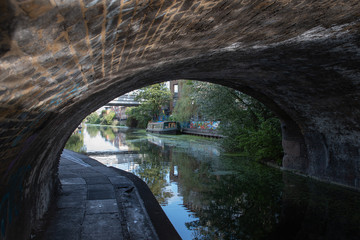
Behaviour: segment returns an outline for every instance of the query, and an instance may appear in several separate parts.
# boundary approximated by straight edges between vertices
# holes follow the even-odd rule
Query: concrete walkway
[[[62,187],[55,211],[51,216],[48,226],[43,235],[43,239],[60,240],[111,240],[132,239],[136,240],[147,239],[181,239],[162,210],[152,194],[144,182],[133,175],[117,169],[108,167],[88,157],[68,150],[64,150],[60,160],[59,173],[59,177]],[[142,199],[146,199],[145,203]]]

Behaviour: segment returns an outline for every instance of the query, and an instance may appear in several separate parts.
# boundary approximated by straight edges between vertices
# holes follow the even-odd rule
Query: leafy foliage
[[[109,113],[102,114],[100,124],[105,125],[112,125],[113,120],[115,117],[115,113],[114,111],[110,111]]]
[[[137,107],[130,107],[125,110],[127,111],[125,111],[128,116],[127,122],[127,126],[131,127],[146,128],[148,122],[152,119],[151,115],[147,111],[145,106],[141,107],[141,105]]]
[[[205,120],[214,120],[221,121],[220,128],[222,135],[227,136],[223,140],[223,146],[227,151],[234,152],[240,151],[259,160],[270,159],[273,161],[281,162],[282,150],[281,144],[280,123],[274,114],[263,104],[249,96],[236,90],[219,85],[203,82],[192,81],[189,83],[183,83],[184,89],[182,93],[182,97],[178,102],[179,107],[175,107],[174,114],[173,114],[177,121],[190,120],[189,115],[194,115],[194,111]],[[185,106],[190,106],[189,101],[193,103],[188,110]]]
[[[100,124],[100,118],[97,112],[95,112],[91,113],[86,119],[86,122],[92,124]]]
[[[131,121],[137,120],[137,127],[141,128],[145,128],[148,122],[152,119],[157,119],[161,112],[161,107],[169,104],[171,98],[171,94],[164,84],[160,83],[161,84],[155,84],[141,89],[136,93],[135,100],[142,103],[137,107],[133,107],[126,109],[126,113],[130,119],[128,123],[129,125]]]
[[[119,125],[119,121],[117,121],[115,117],[116,115],[114,111],[112,110],[109,111],[103,110],[99,116],[97,112],[94,112],[90,114],[90,115],[86,117],[86,123],[94,124],[109,125]]]
[[[236,141],[240,150],[246,153],[251,156],[254,156],[256,160],[275,160],[279,164],[281,164],[282,151],[281,142],[281,137],[279,124],[279,120],[275,118],[271,118],[261,122],[260,126],[256,129],[250,128],[243,128],[237,137]]]

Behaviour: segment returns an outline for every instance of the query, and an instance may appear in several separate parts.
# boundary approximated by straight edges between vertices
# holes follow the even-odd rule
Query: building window
[[[174,93],[178,93],[178,84],[175,84],[174,87]]]

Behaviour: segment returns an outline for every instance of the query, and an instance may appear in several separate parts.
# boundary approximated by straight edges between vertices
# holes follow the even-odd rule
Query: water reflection
[[[76,152],[84,153],[86,152],[86,148],[84,145],[84,137],[83,133],[81,129],[76,129],[68,140],[66,144],[65,148]]]
[[[117,127],[108,127],[88,125],[81,129],[77,129],[74,133],[69,139],[67,143],[65,148],[78,152],[89,153],[95,153],[116,152],[127,151],[130,149],[128,145],[126,145],[125,140],[126,136],[127,128]],[[81,144],[81,150],[78,149]]]
[[[104,164],[132,172],[141,178],[146,182],[183,239],[360,239],[360,197],[358,193],[327,185],[260,165],[244,158],[233,156],[228,156],[222,152],[216,141],[196,137],[184,136],[171,136],[147,135],[142,131],[130,131],[126,129],[105,127],[87,127],[84,131],[75,133],[66,145],[79,152],[83,151]]]

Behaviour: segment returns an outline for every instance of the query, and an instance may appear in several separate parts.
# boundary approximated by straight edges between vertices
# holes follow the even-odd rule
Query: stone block
[[[91,185],[96,184],[106,184],[110,183],[110,180],[105,176],[98,176],[94,177],[84,177],[85,180],[87,184]]]
[[[101,200],[87,200],[86,203],[86,214],[90,214],[109,213],[118,213],[119,209],[117,204],[116,199],[105,199]]]
[[[110,199],[114,199],[115,197],[115,195],[113,185],[109,184],[97,184],[95,185],[88,185],[87,199],[90,200],[95,200]]]

